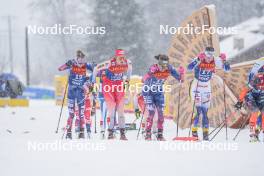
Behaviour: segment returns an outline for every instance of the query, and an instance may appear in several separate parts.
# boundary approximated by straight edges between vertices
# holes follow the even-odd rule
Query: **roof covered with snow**
[[[254,17],[235,26],[233,27],[237,29],[237,34],[229,36],[221,41],[220,44],[221,51],[226,53],[229,58],[231,58],[231,59],[257,45],[262,42],[264,42],[264,16],[262,17]],[[242,44],[239,42],[243,42],[242,47],[238,47],[237,48],[236,43]]]

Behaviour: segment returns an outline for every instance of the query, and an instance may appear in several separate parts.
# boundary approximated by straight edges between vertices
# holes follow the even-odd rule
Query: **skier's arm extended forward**
[[[243,88],[239,95],[238,101],[235,105],[235,108],[238,110],[242,108],[244,100],[246,96],[250,89],[250,88],[246,86],[246,87]]]
[[[68,61],[64,64],[59,67],[58,69],[59,71],[63,71],[67,69],[70,69],[73,63],[73,62],[74,61],[70,60]]]
[[[167,66],[169,67],[170,72],[173,77],[179,81],[183,81],[183,77],[184,71],[183,67],[180,67],[178,72],[172,65]]]
[[[199,57],[195,58],[194,58],[191,63],[187,66],[187,70],[190,71],[191,71],[196,67],[199,65],[200,61]]]
[[[87,63],[86,66],[87,70],[91,71],[92,73],[94,69],[95,69],[97,65],[96,63]]]
[[[96,83],[96,76],[97,78],[99,73],[100,75],[103,69],[104,70],[108,68],[109,64],[108,60],[107,62],[101,63],[102,64],[98,64],[93,68],[92,81],[94,83]]]
[[[217,68],[222,69],[226,72],[228,72],[230,69],[230,65],[226,60],[226,55],[223,53],[221,53],[220,56],[215,59],[215,63]]]

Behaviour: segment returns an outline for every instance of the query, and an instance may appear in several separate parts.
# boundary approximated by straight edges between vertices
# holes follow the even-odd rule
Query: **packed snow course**
[[[136,141],[137,131],[127,131],[128,141],[122,141],[118,140],[119,134],[116,140],[101,140],[99,133],[92,135],[92,139],[78,140],[69,141],[60,139],[64,130],[60,130],[58,134],[55,133],[58,118],[60,110],[60,106],[55,106],[55,102],[50,100],[32,100],[29,108],[0,108],[0,157],[1,175],[6,176],[23,176],[72,175],[89,175],[93,176],[102,175],[113,175],[117,176],[130,175],[149,175],[153,176],[164,175],[217,175],[221,176],[226,175],[238,176],[247,175],[263,175],[262,162],[262,156],[264,155],[263,142],[257,143],[249,143],[248,129],[243,129],[235,142],[231,140],[238,130],[228,129],[229,139],[226,143],[225,136],[225,130],[221,131],[213,142],[192,142],[171,141],[175,137],[176,129],[175,123],[170,120],[165,121],[164,135],[167,140],[166,142],[148,141],[144,141],[141,135]],[[64,108],[60,129],[66,124],[67,108]],[[134,119],[134,114],[127,114],[127,122],[132,122]],[[180,136],[188,136],[188,130],[180,130]],[[97,118],[98,122],[97,131],[99,131],[99,111],[97,111]]]

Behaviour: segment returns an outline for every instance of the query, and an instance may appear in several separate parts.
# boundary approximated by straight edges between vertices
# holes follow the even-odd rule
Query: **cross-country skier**
[[[124,109],[125,87],[124,89],[125,81],[128,85],[129,84],[132,68],[131,62],[127,59],[126,59],[125,55],[124,50],[118,48],[115,52],[115,56],[110,60],[105,70],[105,76],[102,83],[102,87],[103,95],[107,106],[109,117],[110,115],[110,123],[108,131],[108,139],[113,139],[114,137],[115,114],[118,113],[118,123],[120,131],[120,139],[123,140],[127,140],[125,133],[125,122]],[[95,70],[95,73],[92,75],[96,75],[99,70]]]
[[[259,134],[262,128],[262,130],[263,130],[264,104],[264,58],[260,58],[254,65],[249,74],[248,78],[248,82],[246,87],[242,89],[242,90],[239,97],[239,101],[237,102],[235,106],[237,109],[241,109],[244,101],[245,101],[246,106],[248,107],[251,112],[249,123],[250,129],[250,142],[254,142],[259,141]]]
[[[148,112],[146,109],[143,96],[142,93],[140,93],[134,96],[134,110],[136,118],[137,119],[139,119],[141,116],[142,114],[143,118],[141,126],[142,130],[142,134],[144,134],[145,136],[146,130],[146,126],[147,118],[149,117]],[[156,134],[155,135],[158,133],[157,124],[158,117],[157,112],[158,114],[157,110],[156,110],[153,122],[152,129],[152,134]]]
[[[174,67],[170,64],[169,63],[169,57],[165,55],[160,54],[154,57],[158,60],[158,63],[152,65],[147,73],[143,78],[143,83],[142,94],[144,98],[144,102],[146,106],[148,113],[147,123],[146,128],[146,133],[145,140],[151,140],[151,130],[155,113],[155,111],[157,111],[158,117],[157,127],[158,129],[157,140],[161,141],[165,140],[163,136],[164,109],[165,103],[164,93],[164,89],[163,87],[164,83],[170,75],[174,77],[176,79],[180,81],[183,81],[183,70],[181,70],[179,74]]]
[[[92,121],[91,117],[92,113],[92,105],[91,100],[93,99],[92,96],[92,85],[89,77],[87,77],[86,87],[88,84],[89,88],[90,89],[85,89],[84,94],[85,94],[84,105],[84,110],[85,124],[87,133],[87,137],[90,138],[91,136],[91,127]],[[78,133],[80,132],[80,125],[81,119],[79,115],[79,106],[75,107],[75,117],[76,115],[75,122],[75,132]]]
[[[190,71],[194,70],[194,79],[191,86],[192,99],[194,99],[194,101],[196,109],[196,114],[193,120],[192,135],[194,137],[198,137],[198,127],[200,115],[202,115],[203,140],[209,140],[208,136],[209,128],[209,122],[207,114],[209,107],[210,109],[211,93],[211,88],[210,81],[212,77],[215,72],[216,68],[222,69],[225,71],[229,71],[230,69],[230,65],[226,60],[226,55],[222,53],[219,57],[215,57],[214,54],[214,48],[212,47],[206,47],[205,52],[201,53],[189,64],[187,69]]]
[[[93,64],[89,63],[86,62],[85,56],[83,52],[79,50],[78,50],[76,54],[76,59],[73,59],[66,62],[66,63],[59,67],[59,71],[61,71],[69,69],[68,88],[68,104],[69,116],[67,122],[67,131],[66,138],[72,139],[72,124],[75,112],[75,102],[77,102],[78,108],[78,113],[80,117],[80,127],[79,138],[84,138],[85,114],[84,115],[85,109],[85,89],[89,89],[89,85],[87,85],[87,78],[86,76],[87,70],[93,72]]]

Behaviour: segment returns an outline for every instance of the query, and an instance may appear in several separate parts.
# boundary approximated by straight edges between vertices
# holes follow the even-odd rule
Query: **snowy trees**
[[[70,35],[62,33],[61,34],[51,35],[50,34],[46,35],[29,35],[31,43],[30,42],[31,48],[30,47],[32,65],[36,66],[32,68],[32,78],[33,84],[48,83],[50,84],[54,78],[54,75],[57,74],[57,67],[58,65],[75,56],[76,49],[81,48],[83,41],[87,39],[85,36],[80,37],[75,35]],[[44,27],[49,26],[59,25],[62,27],[67,27],[72,24],[76,25],[80,25],[85,24],[90,22],[89,18],[87,18],[87,14],[89,10],[86,3],[82,3],[82,0],[71,1],[69,0],[33,0],[29,7],[30,7],[34,21],[36,21],[35,25]],[[38,75],[42,75],[41,77]]]
[[[82,6],[80,5],[80,1],[76,0],[78,1],[73,2],[69,0],[34,0],[30,5],[30,7],[34,15],[33,18],[37,19],[38,25],[51,26],[55,25],[53,24],[60,25],[63,27],[70,25],[74,22],[74,24],[78,22],[80,19],[79,14],[79,10]],[[61,54],[60,56],[65,58],[71,56],[71,53],[74,47],[73,44],[74,40],[72,35],[68,35],[61,33],[63,34],[55,35],[51,35],[41,36],[44,38],[50,40],[50,44],[52,39],[58,45],[56,49],[61,49]]]
[[[63,35],[30,36],[30,54],[32,58],[33,65],[32,75],[37,75],[32,78],[33,84],[41,81],[33,81],[39,77],[37,74],[43,75],[42,80],[45,79],[45,83],[52,84],[53,74],[58,74],[55,67],[67,59],[74,57],[75,49],[86,49],[88,58],[96,62],[100,62],[113,56],[115,48],[124,48],[127,52],[128,58],[132,60],[134,69],[134,74],[141,74],[145,72],[147,66],[153,62],[151,59],[154,55],[161,53],[167,53],[171,40],[171,35],[159,35],[159,29],[160,25],[164,25],[179,26],[181,22],[195,10],[207,4],[216,4],[218,22],[219,26],[226,27],[232,26],[245,20],[257,14],[256,5],[260,0],[198,0],[190,0],[186,1],[176,0],[148,0],[144,1],[140,0],[77,0],[73,1],[69,0],[32,0],[31,7],[32,16],[35,20],[37,25],[50,26],[56,24],[60,24],[66,26],[73,24],[81,26],[104,26],[106,31],[104,35]]]
[[[145,71],[145,69],[148,64],[148,48],[147,36],[148,30],[145,26],[146,22],[144,18],[143,9],[133,0],[95,0],[95,6],[94,11],[92,16],[94,19],[94,26],[104,26],[107,32],[103,35],[93,35],[87,44],[87,50],[90,56],[98,61],[102,61],[110,58],[114,54],[114,50],[118,48],[124,49],[127,53],[128,58],[133,61],[133,70],[134,74],[139,74]]]

